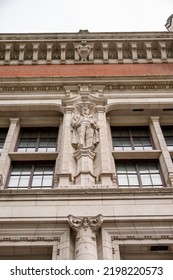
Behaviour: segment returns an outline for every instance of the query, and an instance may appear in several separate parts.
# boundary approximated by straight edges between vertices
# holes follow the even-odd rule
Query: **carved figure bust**
[[[88,105],[84,105],[83,104],[82,109],[80,114],[76,113],[72,118],[71,122],[72,132],[72,143],[73,147],[77,149],[82,148],[89,148],[93,150],[99,142],[99,127],[96,121],[93,116],[90,112]]]

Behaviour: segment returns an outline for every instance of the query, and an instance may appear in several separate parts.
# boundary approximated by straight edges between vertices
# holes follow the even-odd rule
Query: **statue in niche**
[[[90,110],[89,106],[85,104],[85,105],[82,106],[81,112],[80,114],[76,113],[72,118],[71,122],[72,132],[72,143],[73,147],[77,149],[84,148],[90,148],[92,151],[96,147],[99,142],[99,127],[96,121],[97,120],[94,120],[93,116],[90,112]]]

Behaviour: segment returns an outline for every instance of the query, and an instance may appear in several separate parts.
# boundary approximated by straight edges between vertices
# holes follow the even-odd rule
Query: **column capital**
[[[19,118],[10,118],[10,123],[17,124],[19,123]]]
[[[79,232],[80,229],[88,230],[86,229],[90,228],[93,232],[97,232],[100,228],[103,222],[103,216],[100,214],[96,216],[92,218],[93,217],[81,217],[83,218],[72,216],[74,215],[69,215],[68,217],[68,221],[70,225],[75,232]]]

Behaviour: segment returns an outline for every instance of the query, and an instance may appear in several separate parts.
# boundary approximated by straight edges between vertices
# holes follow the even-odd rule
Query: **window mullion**
[[[32,184],[34,172],[35,166],[36,165],[32,164],[30,176],[29,183],[29,187],[27,188],[31,189],[32,188]]]
[[[142,187],[142,182],[140,172],[139,170],[138,163],[135,163],[135,167],[138,180],[139,184],[139,187]]]

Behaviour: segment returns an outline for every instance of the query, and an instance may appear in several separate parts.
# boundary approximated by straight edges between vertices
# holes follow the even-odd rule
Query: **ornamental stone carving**
[[[89,44],[85,41],[82,41],[80,44],[76,45],[75,46],[76,49],[79,55],[80,59],[82,62],[86,62],[87,61],[92,48],[93,48],[93,45]]]
[[[98,259],[97,252],[97,250],[96,235],[100,228],[103,222],[103,219],[102,214],[92,218],[86,217],[80,218],[70,215],[68,217],[68,221],[75,233],[75,259],[78,260],[89,260],[93,259],[94,260]]]
[[[82,107],[78,109],[81,111],[79,113],[79,111],[74,114],[71,121],[72,135],[72,145],[75,149],[86,148],[93,150],[97,145],[99,142],[99,126],[91,113],[90,109],[88,104],[84,104],[80,106]]]
[[[100,228],[103,222],[103,218],[101,214],[98,215],[92,218],[87,217],[79,218],[72,215],[69,215],[68,217],[68,221],[70,225],[73,229],[75,232],[79,232],[80,229],[84,229],[84,231],[87,231],[87,229],[91,229],[93,233],[94,232],[97,232]]]

